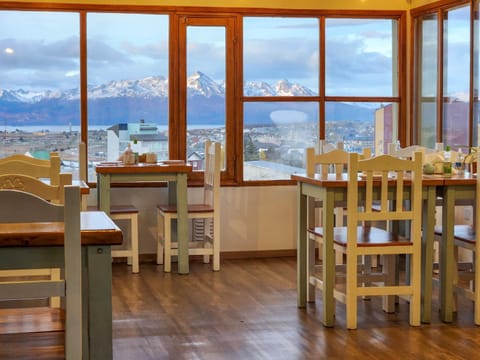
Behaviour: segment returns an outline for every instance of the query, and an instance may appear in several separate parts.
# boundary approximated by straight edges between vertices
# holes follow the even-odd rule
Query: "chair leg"
[[[347,259],[346,286],[346,296],[345,300],[346,304],[346,314],[347,322],[346,320],[347,329],[357,329],[357,289],[358,285],[357,278],[357,257],[355,254],[354,256],[350,255],[351,259]]]
[[[50,269],[50,279],[53,280],[60,280],[61,276],[61,270],[58,268],[54,268]],[[60,308],[60,297],[56,296],[58,297],[51,297],[49,300],[49,306],[52,308]]]
[[[409,306],[410,306],[410,312],[409,321],[411,326],[419,326],[421,318],[421,292],[420,288],[421,278],[421,260],[419,256],[412,255],[411,258],[411,267],[410,272],[411,280],[410,284],[412,288],[412,294]]]
[[[314,276],[315,266],[315,258],[316,260],[315,251],[317,243],[319,251],[322,251],[320,242],[317,242],[314,238],[310,238],[310,234],[307,234],[307,272],[308,270],[307,279],[307,302],[315,302],[316,287],[310,283],[310,276]]]
[[[132,273],[138,273],[139,271],[139,258],[138,237],[138,217],[136,213],[131,219],[131,246],[132,256],[130,257],[132,265]]]
[[[203,242],[204,246],[209,246],[209,243],[204,241],[207,239],[212,239],[210,240],[214,241],[214,238],[213,229],[211,229],[211,223],[210,219],[194,219],[192,224],[196,227],[199,227],[199,231],[201,235],[201,239],[198,239],[198,240]],[[210,255],[206,254],[208,255],[203,255],[203,263],[209,263],[210,261]],[[197,240],[197,239],[194,239],[194,241]],[[213,243],[212,246],[213,248]]]
[[[165,238],[165,221],[164,216],[159,213],[157,213],[157,258],[156,263],[160,265],[163,264],[164,254],[164,248],[162,242]]]
[[[212,233],[213,239],[213,270],[215,271],[219,271],[220,269],[220,228],[219,219],[218,217],[210,221],[213,221],[213,235]]]
[[[383,272],[386,276],[385,286],[394,286],[396,281],[395,276],[396,262],[395,255],[385,255],[381,258],[383,258]],[[396,295],[384,295],[382,301],[382,307],[384,312],[391,313],[395,312]]]
[[[172,247],[171,240],[171,225],[172,219],[169,217],[165,217],[164,220],[164,240],[163,253],[164,257],[163,261],[164,267],[164,272],[170,272],[171,270],[171,245]]]

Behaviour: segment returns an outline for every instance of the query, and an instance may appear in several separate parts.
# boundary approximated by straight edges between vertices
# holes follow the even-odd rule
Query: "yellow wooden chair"
[[[359,160],[359,154],[351,153],[349,157],[348,173],[347,218],[347,227],[334,227],[334,250],[343,252],[346,257],[346,266],[329,269],[322,268],[322,273],[314,279],[316,286],[323,287],[325,281],[334,281],[334,298],[346,304],[347,328],[357,329],[357,297],[384,296],[383,309],[388,312],[394,311],[394,295],[407,297],[410,305],[410,324],[415,326],[420,324],[421,255],[422,181],[422,153],[416,153],[413,160],[401,159],[387,155],[382,155],[374,158]],[[404,239],[397,234],[371,225],[379,221],[408,221],[410,232]],[[409,270],[405,272],[409,278],[397,285],[396,274],[394,255],[410,255]],[[382,271],[376,272],[366,269],[357,261],[360,256],[384,255]],[[309,229],[310,236],[323,238],[323,227]],[[411,206],[408,210],[403,206],[405,193],[410,194],[409,198]],[[394,196],[396,206],[392,207],[390,203]],[[380,205],[374,209],[373,205],[376,200]],[[343,278],[344,284],[337,281]],[[390,178],[393,172],[395,179]]]
[[[0,300],[25,299],[32,299],[42,297],[52,297],[65,296],[65,359],[82,359],[82,340],[83,336],[82,325],[82,286],[80,218],[80,187],[70,186],[61,189],[58,185],[46,185],[37,179],[31,177],[22,179],[26,192],[3,187],[0,191],[0,223],[40,222],[64,222],[64,258],[65,278],[40,281],[12,281],[0,283]],[[44,195],[52,194],[58,191],[64,192],[65,205],[55,204],[43,199]],[[0,176],[0,181],[2,185],[6,184],[5,179],[8,175]],[[19,264],[19,268],[22,268],[26,264]],[[17,180],[24,176],[18,175]],[[38,191],[39,196],[34,195]]]
[[[203,220],[203,235],[200,240],[198,237],[189,243],[189,255],[203,255],[205,263],[209,262],[210,255],[213,257],[213,270],[216,271],[220,270],[220,201],[219,197],[220,189],[221,155],[221,144],[217,142],[213,142],[207,141],[205,145],[205,165],[203,195],[203,203],[195,204],[188,203],[188,217],[196,221]],[[171,272],[171,257],[178,254],[176,243],[172,241],[171,222],[177,218],[177,210],[175,205],[167,204],[159,204],[157,208],[157,264],[164,264],[164,272]]]
[[[72,174],[60,172],[61,163],[60,158],[57,153],[50,153],[50,160],[37,159],[24,155],[13,155],[9,157],[0,159],[0,188],[5,189],[17,189],[25,191],[30,190],[45,199],[54,203],[60,204],[64,204],[64,194],[63,187],[72,184]],[[8,270],[0,271],[0,277],[4,277],[47,276],[54,280],[60,280],[60,269],[55,269],[28,269]],[[50,299],[50,307],[59,307],[61,302],[57,296]],[[49,184],[42,182],[33,181],[39,178],[49,180]]]
[[[61,172],[61,160],[57,152],[50,152],[50,159],[38,159],[22,154],[13,155],[0,159],[0,174],[22,174],[31,176],[37,178],[48,179],[52,185],[59,185],[59,175]]]

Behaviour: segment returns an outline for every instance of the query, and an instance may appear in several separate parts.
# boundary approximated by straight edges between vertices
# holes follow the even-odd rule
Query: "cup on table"
[[[157,161],[157,157],[156,153],[147,153],[146,156],[146,162],[149,163],[156,163]]]

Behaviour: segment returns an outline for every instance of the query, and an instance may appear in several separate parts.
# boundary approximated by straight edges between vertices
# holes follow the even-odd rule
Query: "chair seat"
[[[126,246],[126,249],[118,249],[112,248],[111,254],[112,258],[125,257],[127,258],[127,263],[132,266],[132,273],[139,273],[139,260],[138,237],[138,217],[139,209],[135,206],[131,204],[125,205],[111,205],[110,210],[110,215],[113,220],[125,220],[130,221],[131,236],[129,242]],[[98,210],[98,206],[89,206],[86,208],[90,211],[94,211]]]
[[[214,208],[211,206],[207,204],[188,204],[187,211],[190,213],[201,213],[214,212]],[[157,206],[157,208],[161,211],[165,213],[176,213],[177,209],[176,205],[162,204]]]
[[[406,239],[395,234],[382,229],[381,228],[364,226],[358,226],[357,231],[357,243],[359,247],[378,246],[389,246],[387,245],[396,246],[403,245],[408,246],[413,244]],[[341,246],[347,246],[347,227],[334,227],[334,243]],[[309,228],[307,231],[321,237],[323,236],[323,227],[316,227],[314,228]]]

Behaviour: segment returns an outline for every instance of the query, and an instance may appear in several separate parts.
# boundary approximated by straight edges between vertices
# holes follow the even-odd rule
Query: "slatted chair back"
[[[0,175],[0,190],[13,189],[35,194],[48,201],[59,204],[64,204],[65,201],[64,196],[64,187],[72,184],[72,173],[63,173],[59,175],[58,185],[55,185],[46,183],[35,177],[21,174],[6,174]]]
[[[204,180],[204,187],[203,192],[204,204],[207,204],[211,206],[215,209],[219,209],[220,176],[221,172],[221,144],[218,142],[206,141],[205,148],[205,157]]]
[[[341,148],[334,149],[327,152],[320,153],[316,153],[314,147],[306,148],[306,172],[307,176],[313,176],[318,171],[322,178],[326,178],[331,169],[335,173],[337,178],[341,178],[341,174],[345,172],[348,161],[348,155],[349,153]],[[359,158],[365,159],[371,156],[371,148],[364,148]]]
[[[50,159],[46,160],[34,158],[26,155],[20,154],[13,155],[0,159],[0,174],[23,174],[38,178],[43,178],[50,179],[51,185],[58,185],[60,180],[61,166],[61,160],[57,152],[50,152]]]

